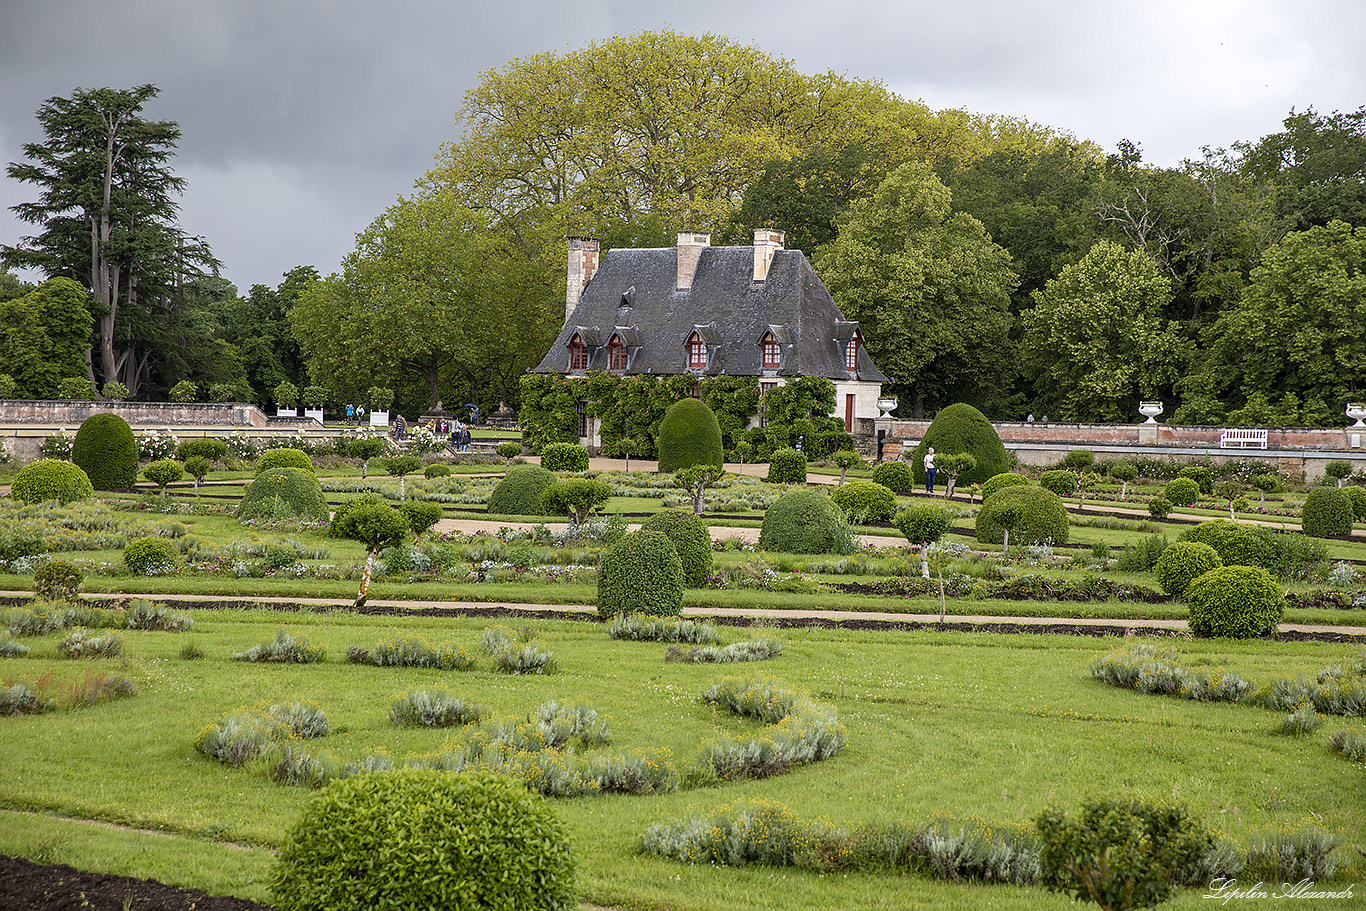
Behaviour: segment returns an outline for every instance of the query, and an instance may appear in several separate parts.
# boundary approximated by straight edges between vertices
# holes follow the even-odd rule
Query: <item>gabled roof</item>
[[[852,378],[845,366],[845,346],[859,325],[845,319],[802,252],[779,249],[774,255],[765,281],[753,281],[754,247],[703,247],[689,290],[677,290],[677,248],[613,249],[602,256],[600,264],[554,344],[535,370],[544,373],[567,373],[569,342],[577,331],[589,349],[589,370],[607,370],[607,342],[620,327],[631,327],[639,347],[631,357],[628,374],[684,374],[689,372],[686,341],[696,331],[708,345],[707,375],[823,376],[838,381]],[[763,371],[761,340],[770,330],[783,348],[780,369]],[[887,379],[859,345],[857,379],[886,383]]]

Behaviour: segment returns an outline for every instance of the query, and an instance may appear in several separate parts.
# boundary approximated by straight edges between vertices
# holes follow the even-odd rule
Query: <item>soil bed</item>
[[[270,911],[269,906],[231,897],[214,897],[196,889],[176,889],[158,882],[108,874],[84,872],[65,865],[40,865],[24,859],[0,855],[0,908],[30,911],[185,911]]]

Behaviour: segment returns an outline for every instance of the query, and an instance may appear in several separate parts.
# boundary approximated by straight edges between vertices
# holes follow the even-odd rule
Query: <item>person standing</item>
[[[346,404],[346,420],[348,425],[353,424],[355,417],[355,409],[353,404]]]
[[[934,451],[933,447],[928,447],[923,461],[925,472],[926,491],[932,495],[934,491],[936,469],[934,463]]]

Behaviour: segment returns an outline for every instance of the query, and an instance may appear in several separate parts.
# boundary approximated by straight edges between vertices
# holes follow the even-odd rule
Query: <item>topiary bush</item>
[[[185,472],[185,466],[180,462],[173,459],[159,459],[148,464],[143,470],[143,476],[148,480],[157,485],[163,494],[168,486],[183,479]]]
[[[1182,468],[1178,473],[1177,478],[1187,478],[1196,482],[1200,495],[1211,495],[1213,491],[1213,478],[1211,469],[1205,466],[1193,465]]]
[[[255,473],[257,477],[266,471],[279,468],[293,468],[316,476],[316,471],[309,456],[301,450],[292,448],[269,449],[260,455],[255,467]]]
[[[713,567],[713,548],[708,528],[701,518],[689,511],[669,509],[654,514],[641,524],[642,530],[656,531],[665,534],[673,544],[680,560],[683,572],[683,584],[688,587],[703,587]]]
[[[712,409],[699,399],[685,398],[668,407],[660,426],[658,441],[659,472],[672,472],[695,465],[708,464],[723,467],[724,453],[722,435],[718,420]]]
[[[1164,518],[1168,516],[1174,504],[1164,496],[1159,495],[1152,498],[1148,504],[1148,510],[1151,516],[1155,518]]]
[[[1046,543],[1059,544],[1067,542],[1069,534],[1069,517],[1064,503],[1058,495],[1044,488],[1031,486],[1010,486],[1000,490],[985,501],[978,513],[975,526],[976,540],[983,543],[1001,544],[1005,542],[1005,533],[1009,529],[1010,538],[1018,544]]]
[[[852,481],[833,490],[830,494],[831,500],[844,511],[847,519],[852,523],[864,524],[891,521],[896,513],[897,503],[895,494],[889,489],[873,481]]]
[[[1154,567],[1154,572],[1159,586],[1168,594],[1174,597],[1181,597],[1190,583],[1208,571],[1222,566],[1223,562],[1216,550],[1208,544],[1188,541],[1179,541],[1166,546]]]
[[[1358,485],[1352,485],[1341,489],[1347,494],[1352,505],[1355,519],[1360,520],[1366,520],[1366,487]]]
[[[33,582],[35,595],[39,600],[75,602],[84,579],[82,571],[73,563],[63,560],[48,560],[35,570]]]
[[[1059,464],[1059,468],[1074,472],[1080,472],[1091,468],[1095,463],[1095,456],[1091,450],[1084,449],[1068,450]]]
[[[84,470],[70,462],[54,459],[43,459],[24,466],[16,474],[11,485],[11,496],[16,500],[27,503],[37,503],[57,501],[63,504],[90,498],[94,492],[93,484]]]
[[[910,544],[920,545],[927,544],[940,540],[950,529],[952,522],[952,515],[942,507],[923,505],[912,505],[898,512],[893,522]]]
[[[181,556],[174,543],[164,538],[147,536],[135,539],[125,546],[123,553],[124,563],[133,574],[138,576],[161,575],[174,572],[181,562]]]
[[[608,483],[598,478],[562,478],[555,481],[541,492],[542,513],[548,515],[567,515],[574,526],[582,525],[590,514],[605,505],[612,495],[612,488]]]
[[[374,506],[389,507],[389,502],[380,493],[368,491],[344,498],[332,513],[328,530],[328,535],[332,537],[345,537],[341,530],[346,525],[343,521],[349,512],[363,506]]]
[[[559,442],[547,444],[541,451],[541,467],[549,471],[577,472],[586,471],[589,466],[589,455],[586,448],[576,443]]]
[[[1355,510],[1350,495],[1338,487],[1317,487],[1310,491],[1303,506],[1301,516],[1301,526],[1304,534],[1319,538],[1338,537],[1350,534],[1355,517]]]
[[[278,467],[269,469],[258,475],[245,491],[238,507],[237,516],[239,522],[251,519],[307,519],[326,523],[329,518],[329,510],[318,479],[311,473],[294,467]]]
[[[557,479],[552,472],[541,466],[532,464],[525,464],[511,468],[493,490],[488,501],[488,512],[492,514],[511,515],[542,515],[541,493]]]
[[[1178,477],[1171,480],[1164,486],[1162,496],[1174,505],[1189,505],[1194,503],[1199,499],[1200,491],[1198,483],[1193,479],[1186,477]]]
[[[1069,496],[1077,492],[1078,484],[1077,476],[1070,471],[1058,469],[1042,472],[1039,481],[1040,486],[1060,496]]]
[[[1254,638],[1276,630],[1284,608],[1284,595],[1266,570],[1256,566],[1226,565],[1211,570],[1192,581],[1186,588],[1185,595],[1189,608],[1189,625],[1191,632],[1198,636],[1232,638]]]
[[[1276,549],[1268,531],[1257,526],[1245,525],[1226,519],[1216,519],[1203,522],[1184,532],[1178,540],[1208,544],[1217,552],[1225,566],[1258,566],[1269,569],[1275,565]]]
[[[212,462],[216,461],[221,462],[227,458],[229,450],[226,442],[222,440],[213,438],[193,438],[182,441],[177,447],[176,456],[178,460],[184,462],[193,457],[203,457]]]
[[[1029,479],[1022,475],[1012,472],[1004,472],[992,476],[983,483],[981,493],[984,500],[999,490],[1012,486],[1023,486],[1031,484]]]
[[[815,554],[825,553],[847,554],[853,551],[853,538],[843,512],[827,495],[817,490],[795,490],[781,496],[768,509],[762,524],[759,540],[759,549],[786,553]]]
[[[768,473],[765,480],[770,483],[806,483],[807,463],[803,453],[792,448],[786,447],[775,450],[770,457]]]
[[[124,419],[115,414],[102,413],[92,415],[83,422],[74,439],[70,460],[84,470],[95,490],[113,490],[133,487],[138,477],[138,445],[131,428]]]
[[[890,461],[881,463],[874,468],[871,477],[872,481],[885,487],[897,494],[910,494],[915,487],[915,476],[908,464],[902,461]]]
[[[677,551],[669,537],[662,532],[643,529],[624,536],[620,542],[602,556],[599,566],[597,600],[599,614],[605,619],[621,614],[641,613],[656,616],[678,616],[681,612],[683,584],[683,567]]]
[[[547,802],[510,777],[481,772],[454,773],[428,769],[400,769],[363,774],[328,784],[307,803],[285,841],[271,875],[271,904],[278,911],[367,911],[378,908],[481,908],[526,911],[570,911],[575,905],[573,860],[568,836]]]
[[[959,403],[942,409],[927,429],[922,439],[909,459],[916,486],[924,483],[923,459],[927,448],[932,447],[940,453],[964,453],[972,455],[977,464],[955,480],[960,487],[981,483],[993,476],[1010,470],[1011,460],[999,436],[990,422],[980,411],[970,405]]]

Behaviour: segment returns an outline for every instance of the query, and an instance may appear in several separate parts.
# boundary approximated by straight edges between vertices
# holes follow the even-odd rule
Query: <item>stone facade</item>
[[[113,413],[123,417],[131,426],[146,425],[158,427],[185,424],[209,424],[239,427],[265,427],[269,418],[256,406],[242,403],[225,403],[96,402],[65,400],[0,400],[0,423],[35,424],[63,426],[78,426],[87,418],[96,413]]]

